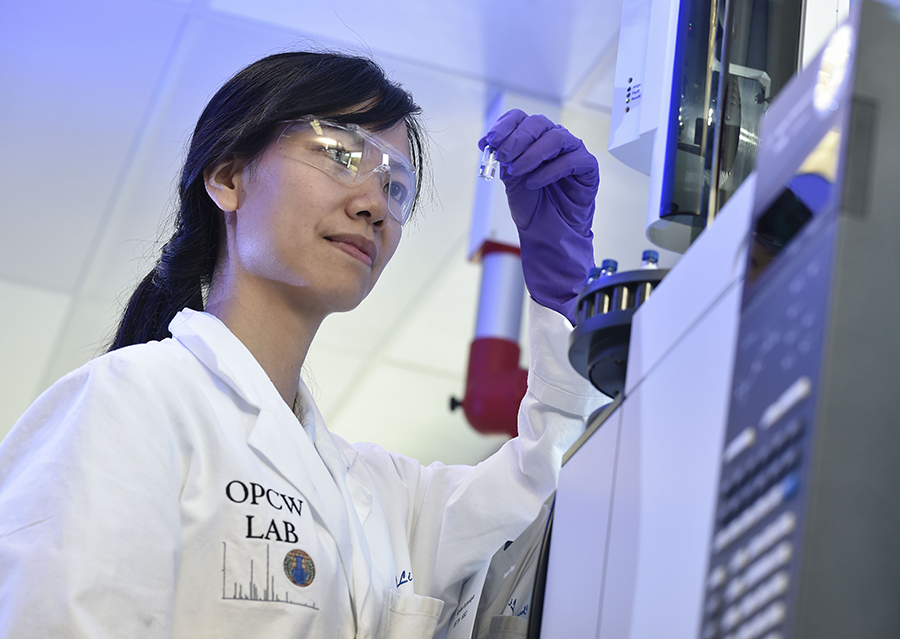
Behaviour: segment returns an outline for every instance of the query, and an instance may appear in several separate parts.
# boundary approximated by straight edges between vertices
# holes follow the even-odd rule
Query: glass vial
[[[589,271],[584,283],[584,286],[587,286],[598,279],[601,275],[601,268],[594,266]]]
[[[653,250],[645,250],[642,255],[641,269],[658,269],[658,263],[659,255],[657,251]]]
[[[601,265],[600,277],[605,277],[613,274],[617,272],[618,264],[616,260],[610,259],[604,259]]]
[[[642,255],[641,270],[653,270],[658,269],[658,252],[654,250],[645,250]],[[639,306],[645,302],[650,295],[653,285],[649,282],[643,282],[637,286],[635,305]]]
[[[478,173],[479,178],[489,181],[494,179],[497,167],[496,150],[488,145],[484,149]]]

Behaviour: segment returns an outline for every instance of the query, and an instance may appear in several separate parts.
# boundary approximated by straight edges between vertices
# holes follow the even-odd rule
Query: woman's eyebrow
[[[337,129],[329,131],[335,135],[335,137],[340,136],[341,138],[345,137],[349,138],[353,142],[361,145],[366,142],[366,138],[360,133],[356,131],[351,130]]]

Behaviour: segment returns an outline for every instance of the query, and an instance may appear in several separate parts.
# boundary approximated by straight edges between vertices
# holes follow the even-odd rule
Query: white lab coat
[[[0,637],[272,637],[429,637],[446,623],[456,606],[462,584],[504,541],[517,537],[555,486],[561,455],[582,431],[585,416],[602,403],[602,397],[569,368],[565,355],[567,321],[534,303],[531,310],[532,363],[527,394],[519,410],[519,436],[478,466],[426,466],[368,443],[352,446],[328,431],[307,389],[302,386],[300,423],[251,354],[219,320],[207,314],[184,310],[169,325],[174,338],[121,349],[99,357],[58,381],[30,407],[0,446]]]

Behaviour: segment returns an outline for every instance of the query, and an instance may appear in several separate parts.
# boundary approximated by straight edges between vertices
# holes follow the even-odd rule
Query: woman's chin
[[[359,291],[344,291],[328,293],[323,294],[320,299],[323,307],[327,309],[327,314],[336,313],[342,313],[354,310],[361,304],[368,295],[371,290],[363,290]]]

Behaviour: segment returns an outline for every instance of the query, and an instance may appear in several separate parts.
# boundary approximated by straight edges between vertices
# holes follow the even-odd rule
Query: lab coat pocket
[[[401,596],[395,591],[391,591],[387,619],[385,639],[430,639],[433,635],[444,604],[442,600],[420,595],[409,595]]]

